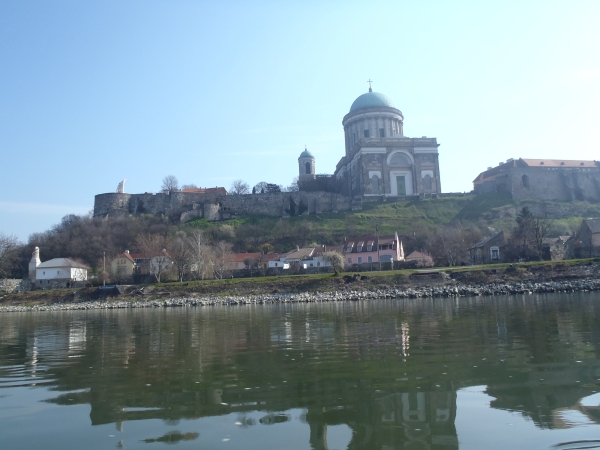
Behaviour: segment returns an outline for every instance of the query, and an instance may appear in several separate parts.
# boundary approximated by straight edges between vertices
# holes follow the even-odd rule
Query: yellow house
[[[130,280],[133,276],[134,271],[136,265],[135,260],[130,254],[129,250],[125,250],[124,252],[116,256],[111,262],[111,274],[115,281],[126,280]]]

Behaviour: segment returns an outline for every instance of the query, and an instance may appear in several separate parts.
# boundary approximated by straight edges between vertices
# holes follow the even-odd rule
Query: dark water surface
[[[472,299],[386,300],[361,302],[76,312],[0,313],[0,449],[194,448],[199,449],[549,449],[600,448],[600,296],[597,292]]]

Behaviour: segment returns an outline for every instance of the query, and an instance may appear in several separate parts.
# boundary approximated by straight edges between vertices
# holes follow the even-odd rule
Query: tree
[[[298,177],[294,177],[290,185],[288,185],[285,189],[286,192],[295,192],[299,191]]]
[[[434,238],[428,245],[429,250],[438,264],[450,266],[456,266],[465,263],[469,261],[469,249],[473,247],[481,238],[481,234],[476,230],[465,229],[459,224],[438,229]]]
[[[516,217],[516,225],[513,231],[513,238],[517,248],[517,253],[519,257],[526,258],[530,252],[530,248],[534,240],[535,217],[528,207],[523,207]]]
[[[544,241],[548,235],[551,227],[550,221],[546,218],[540,218],[534,217],[532,224],[532,239],[539,258],[541,260],[543,259],[543,255]]]
[[[268,193],[277,193],[282,192],[282,187],[276,184],[268,183],[265,188],[265,192]]]
[[[148,262],[148,268],[149,274],[155,275],[156,281],[160,283],[162,275],[170,269],[172,265],[171,259],[166,251],[166,247],[168,246],[168,241],[164,236],[157,234],[146,234],[148,233],[139,235],[136,241],[138,247]]]
[[[217,279],[223,279],[227,272],[227,259],[231,252],[232,244],[225,241],[219,241],[212,247],[215,253],[214,268],[214,274]]]
[[[177,191],[179,190],[177,178],[173,175],[169,175],[162,179],[162,185],[161,190],[164,192],[168,192]]]
[[[18,241],[17,237],[6,235],[0,232],[0,277],[7,277],[15,267],[21,246]]]
[[[191,183],[190,184],[186,184],[181,187],[183,189],[181,190],[186,189],[195,189],[198,187],[195,184]]]
[[[173,238],[169,240],[167,249],[169,256],[177,270],[178,274],[178,279],[181,283],[185,275],[190,272],[195,259],[193,250],[184,232],[178,232],[178,234]]]
[[[247,183],[240,179],[238,179],[233,182],[229,193],[235,195],[240,195],[249,194],[250,190],[249,186]]]
[[[268,183],[264,182],[266,181],[262,181],[258,183],[254,186],[254,188],[256,193],[265,193],[266,191],[266,187]]]
[[[194,229],[187,235],[187,242],[193,257],[193,262],[191,267],[191,271],[197,279],[204,279],[209,274],[213,275],[213,252],[206,240],[204,233],[198,229]]]
[[[344,265],[344,258],[342,254],[336,251],[329,251],[324,253],[323,254],[323,259],[329,263],[333,268],[336,274],[341,271]]]

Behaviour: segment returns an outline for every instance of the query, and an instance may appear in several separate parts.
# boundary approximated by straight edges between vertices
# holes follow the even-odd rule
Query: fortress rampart
[[[146,213],[167,215],[173,221],[186,222],[199,216],[208,220],[220,220],[249,215],[262,215],[274,217],[288,217],[306,214],[345,211],[356,209],[361,209],[361,202],[336,193],[324,192],[293,192],[262,194],[228,195],[180,192],[168,192],[164,193],[125,194],[121,193],[109,193],[95,195],[94,216],[105,217],[115,217],[131,215],[135,216]]]

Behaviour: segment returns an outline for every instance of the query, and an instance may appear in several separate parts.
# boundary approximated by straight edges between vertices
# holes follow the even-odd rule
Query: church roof
[[[299,158],[314,158],[314,156],[306,149],[300,154]]]
[[[391,100],[383,94],[375,92],[368,92],[358,97],[352,104],[349,113],[353,112],[357,110],[365,108],[378,107],[386,107],[395,108]]]

